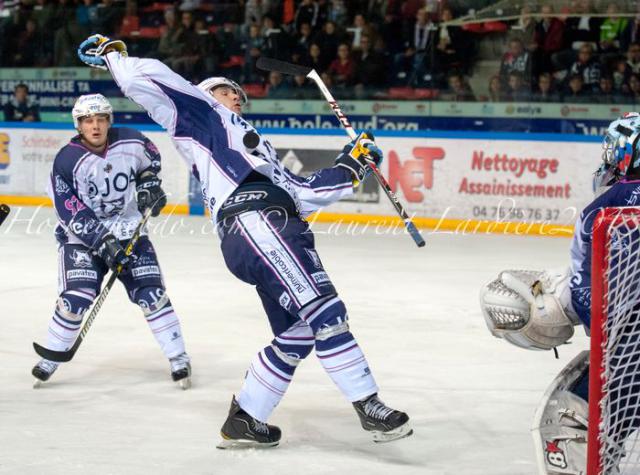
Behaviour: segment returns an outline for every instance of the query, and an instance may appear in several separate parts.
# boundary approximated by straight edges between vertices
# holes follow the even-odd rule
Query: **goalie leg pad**
[[[589,351],[585,350],[576,356],[560,373],[554,380],[547,390],[535,414],[532,431],[540,473],[551,475],[584,475],[586,470],[588,411],[588,403],[573,392],[573,386],[588,373],[589,365]]]
[[[492,335],[504,339],[517,346],[528,349],[548,350],[567,342],[573,335],[575,322],[567,316],[565,310],[569,305],[570,300],[568,286],[569,272],[504,271],[494,280],[481,289],[480,300],[483,316]]]

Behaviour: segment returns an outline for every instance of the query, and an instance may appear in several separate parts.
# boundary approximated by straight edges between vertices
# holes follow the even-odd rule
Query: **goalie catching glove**
[[[136,188],[137,192],[137,200],[139,212],[144,213],[147,209],[151,209],[151,216],[155,217],[159,215],[160,211],[166,206],[167,202],[166,196],[161,187],[161,180],[158,175],[151,171],[146,171],[141,173],[137,180],[137,184]]]
[[[89,66],[105,70],[107,69],[105,61],[103,56],[109,52],[116,51],[122,55],[127,57],[127,49],[125,43],[120,40],[113,40],[100,34],[96,34],[91,36],[81,43],[77,51],[80,60]]]
[[[383,152],[375,145],[374,138],[372,131],[367,131],[361,133],[358,137],[343,148],[342,153],[336,158],[336,166],[345,168],[352,172],[354,186],[358,186],[371,172],[370,164],[374,164],[377,168],[383,160]]]
[[[501,272],[497,279],[484,286],[480,294],[480,302],[485,321],[492,335],[498,338],[502,338],[519,347],[535,350],[549,350],[567,342],[574,334],[573,326],[579,323],[579,319],[571,307],[569,283],[570,273],[568,269],[561,271],[546,271],[542,272],[517,270],[509,270]]]

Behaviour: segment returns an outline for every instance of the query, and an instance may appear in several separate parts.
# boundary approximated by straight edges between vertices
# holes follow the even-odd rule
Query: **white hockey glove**
[[[573,326],[580,322],[571,306],[569,283],[570,269],[559,270],[539,272],[535,271],[509,270],[501,272],[498,278],[483,287],[480,293],[480,302],[485,321],[492,335],[498,338],[503,338],[515,345],[526,349],[549,350],[567,342],[574,334]]]
[[[105,70],[107,69],[103,56],[107,53],[113,51],[118,51],[122,56],[127,56],[127,49],[125,43],[120,40],[113,40],[100,34],[96,34],[91,36],[81,43],[77,51],[80,60],[89,66]]]

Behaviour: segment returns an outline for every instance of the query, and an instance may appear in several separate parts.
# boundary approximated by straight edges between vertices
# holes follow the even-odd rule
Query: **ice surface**
[[[325,265],[348,308],[353,331],[364,350],[381,389],[382,400],[410,414],[415,433],[412,437],[384,445],[374,444],[359,425],[356,414],[327,377],[312,354],[299,368],[290,390],[270,420],[284,430],[281,446],[273,450],[236,452],[215,450],[219,429],[226,416],[232,394],[239,390],[249,361],[272,337],[254,289],[235,279],[225,268],[217,238],[203,217],[156,218],[152,237],[162,264],[169,295],[181,319],[188,351],[193,358],[193,389],[181,392],[170,380],[168,363],[160,352],[137,307],[129,303],[120,285],[112,292],[74,360],[63,366],[42,389],[32,390],[31,368],[38,359],[31,347],[32,340],[46,343],[46,328],[57,294],[57,253],[51,230],[52,210],[16,209],[0,230],[0,368],[0,474],[310,474],[533,475],[536,471],[530,425],[537,403],[556,373],[589,342],[579,329],[572,345],[561,348],[559,361],[549,352],[526,352],[494,338],[487,331],[478,306],[478,288],[504,268],[541,268],[568,264],[569,239],[488,235],[426,234],[427,246],[418,250],[408,236],[345,233],[347,228],[316,224],[317,247]]]

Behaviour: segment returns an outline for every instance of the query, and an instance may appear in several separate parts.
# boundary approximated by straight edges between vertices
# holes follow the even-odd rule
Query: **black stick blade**
[[[308,67],[298,65],[270,58],[260,57],[257,61],[256,65],[258,69],[269,71],[274,71],[289,75],[301,75],[306,77],[313,69]]]
[[[69,350],[65,351],[57,351],[51,350],[42,346],[37,343],[33,342],[33,346],[36,353],[43,358],[52,361],[61,363],[70,361],[74,357],[75,351],[73,348]]]
[[[2,224],[9,214],[10,212],[10,207],[4,204],[1,204],[0,207],[0,225],[2,225]]]

